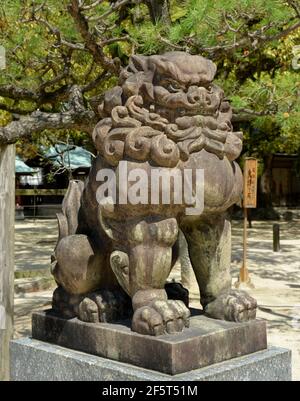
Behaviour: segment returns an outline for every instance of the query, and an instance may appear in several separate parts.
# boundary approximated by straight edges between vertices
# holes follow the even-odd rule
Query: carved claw
[[[246,322],[250,320],[254,320],[256,317],[257,305],[257,301],[244,291],[230,290],[231,291],[222,294],[214,301],[209,304],[205,307],[205,312],[209,317],[217,319],[238,322]]]
[[[121,291],[117,291],[101,290],[88,295],[80,302],[79,307],[78,318],[84,322],[93,323],[105,323],[114,322],[120,319],[127,318],[131,311],[130,302],[130,298],[126,294]]]
[[[82,302],[80,303],[79,308],[79,312],[78,316],[80,320],[85,322],[92,323],[98,323],[101,321],[97,303],[93,300],[89,298],[84,298]]]
[[[82,295],[72,295],[66,292],[63,288],[59,286],[60,287],[56,288],[53,294],[52,305],[52,309],[58,314],[63,317],[68,319],[76,317],[78,314],[78,307],[82,299]]]
[[[112,269],[115,274],[120,285],[124,290],[128,294],[130,294],[129,281],[129,258],[127,254],[123,252],[119,251],[115,251],[111,254],[110,259],[110,264]]]
[[[142,307],[136,310],[133,317],[132,326],[132,330],[141,334],[156,336],[162,335],[167,333],[172,334],[183,331],[184,327],[189,327],[189,322],[190,312],[183,302],[174,300],[165,301],[157,300],[152,302],[149,306]]]

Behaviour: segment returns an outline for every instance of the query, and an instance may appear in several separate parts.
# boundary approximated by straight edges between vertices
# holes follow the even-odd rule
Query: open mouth
[[[199,115],[205,117],[210,117],[217,118],[218,116],[218,112],[217,108],[209,109],[201,105],[196,106],[195,104],[193,108],[188,108],[180,107],[175,109],[161,106],[156,106],[154,111],[162,117],[168,119],[169,123],[174,123],[178,118],[183,117],[193,117]]]

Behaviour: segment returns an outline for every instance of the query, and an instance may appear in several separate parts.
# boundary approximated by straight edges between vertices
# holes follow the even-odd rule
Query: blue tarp
[[[87,151],[81,147],[75,146],[70,146],[59,144],[50,148],[44,153],[44,157],[49,159],[56,165],[61,167],[64,166],[73,170],[80,168],[90,168],[92,163],[92,155]]]
[[[32,168],[27,165],[23,162],[19,156],[16,156],[15,164],[16,172],[16,173],[20,174],[24,174],[24,175],[28,174],[32,174],[35,173],[35,169]]]

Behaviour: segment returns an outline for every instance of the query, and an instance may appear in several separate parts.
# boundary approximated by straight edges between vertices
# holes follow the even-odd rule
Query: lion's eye
[[[183,89],[179,83],[175,81],[168,79],[166,79],[161,82],[161,85],[166,88],[169,92],[174,93],[176,93],[182,90],[184,90]]]
[[[175,93],[173,92],[177,92],[183,89],[181,87],[178,83],[174,82],[169,82],[168,87],[168,89],[169,91]]]

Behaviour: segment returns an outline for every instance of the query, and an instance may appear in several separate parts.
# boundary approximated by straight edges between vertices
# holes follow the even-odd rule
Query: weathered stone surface
[[[241,357],[212,366],[173,376],[140,368],[127,364],[106,359],[35,340],[25,338],[11,342],[11,380],[16,381],[134,381],[241,381],[291,381],[291,352],[285,349],[273,348],[246,356]]]
[[[59,293],[66,292],[67,296],[58,297],[56,292],[52,306],[64,316],[75,314],[81,321],[92,322],[103,321],[103,291],[118,292],[123,289],[132,301],[133,315],[131,329],[138,333],[156,336],[181,332],[188,324],[190,314],[187,306],[179,299],[169,298],[164,286],[176,261],[181,256],[183,267],[192,265],[200,288],[202,306],[209,317],[238,322],[255,319],[257,303],[249,294],[231,290],[231,224],[226,211],[233,205],[241,202],[243,182],[240,168],[235,161],[241,153],[243,136],[242,132],[234,132],[232,121],[232,109],[222,89],[213,83],[217,68],[213,62],[202,57],[181,52],[169,52],[162,55],[132,56],[120,75],[118,85],[105,93],[98,109],[101,118],[92,135],[97,154],[85,186],[78,182],[71,182],[64,201],[62,213],[58,216],[60,232],[59,240],[53,256],[53,276],[60,287]],[[111,299],[105,303],[108,309],[123,310],[118,296],[112,295]],[[185,236],[188,252],[183,252],[179,236]],[[82,298],[78,307],[64,300],[74,300],[73,295]],[[103,185],[109,169],[109,186]],[[199,200],[201,191],[203,202]]]
[[[266,324],[262,321],[255,321],[244,323],[234,323],[214,320],[203,316],[192,316],[190,328],[173,335],[164,335],[156,337],[141,335],[130,331],[130,322],[118,324],[103,323],[99,324],[90,324],[74,319],[66,320],[55,316],[52,311],[34,313],[32,335],[34,339],[49,342],[66,347],[115,360],[174,375],[210,365],[244,355],[256,352],[267,348],[266,331]]]

